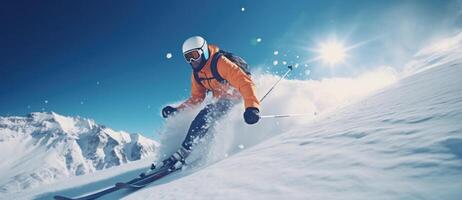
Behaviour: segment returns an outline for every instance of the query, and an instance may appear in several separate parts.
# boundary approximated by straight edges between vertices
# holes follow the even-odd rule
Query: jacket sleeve
[[[218,72],[223,78],[229,82],[229,84],[238,90],[243,98],[245,108],[251,107],[260,108],[260,103],[256,95],[256,90],[255,85],[249,76],[234,63],[228,59],[222,56],[218,61]]]
[[[188,99],[179,106],[177,108],[181,110],[186,108],[187,107],[191,107],[201,103],[204,99],[206,95],[206,89],[196,81],[193,74],[191,76],[191,95],[189,99]]]

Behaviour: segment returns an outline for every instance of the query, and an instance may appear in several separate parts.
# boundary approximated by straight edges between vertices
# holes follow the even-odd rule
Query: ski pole
[[[272,86],[264,96],[260,99],[260,104],[266,97],[274,88],[281,80],[287,76],[290,71],[291,73],[292,68],[293,70],[292,66],[289,65],[288,67],[288,71]]]
[[[312,114],[313,113],[306,113],[302,114],[291,114],[275,115],[264,115],[259,117],[262,118],[281,118],[296,117],[300,117],[312,115],[316,115],[316,113]]]

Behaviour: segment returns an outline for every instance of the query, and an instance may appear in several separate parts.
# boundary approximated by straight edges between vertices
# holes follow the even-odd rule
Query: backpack
[[[204,86],[201,81],[204,80],[216,79],[218,82],[223,83],[223,84],[227,82],[218,72],[217,66],[218,60],[221,56],[224,56],[232,62],[241,68],[241,70],[247,74],[247,75],[251,75],[250,71],[250,67],[244,59],[230,52],[225,51],[223,50],[219,50],[211,59],[211,72],[213,77],[208,79],[199,77],[198,72],[193,72],[194,76],[194,78],[198,84],[204,87]]]

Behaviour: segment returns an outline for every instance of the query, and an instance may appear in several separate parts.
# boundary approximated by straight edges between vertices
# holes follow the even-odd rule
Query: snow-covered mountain
[[[131,134],[121,131],[115,131],[102,125],[98,125],[92,120],[79,117],[66,117],[56,113],[34,112],[25,117],[0,117],[0,193],[13,192],[52,182],[61,178],[81,175],[116,166],[147,157],[153,157],[158,147],[158,143],[139,134]]]

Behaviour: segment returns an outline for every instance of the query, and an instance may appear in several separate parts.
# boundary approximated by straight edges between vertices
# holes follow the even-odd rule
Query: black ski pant
[[[209,104],[203,109],[200,111],[192,122],[188,131],[187,135],[182,144],[182,146],[188,150],[192,150],[192,146],[196,143],[202,138],[203,138],[209,129],[217,119],[221,118],[224,115],[230,110],[235,103],[235,101],[228,99],[218,99],[217,102]]]

